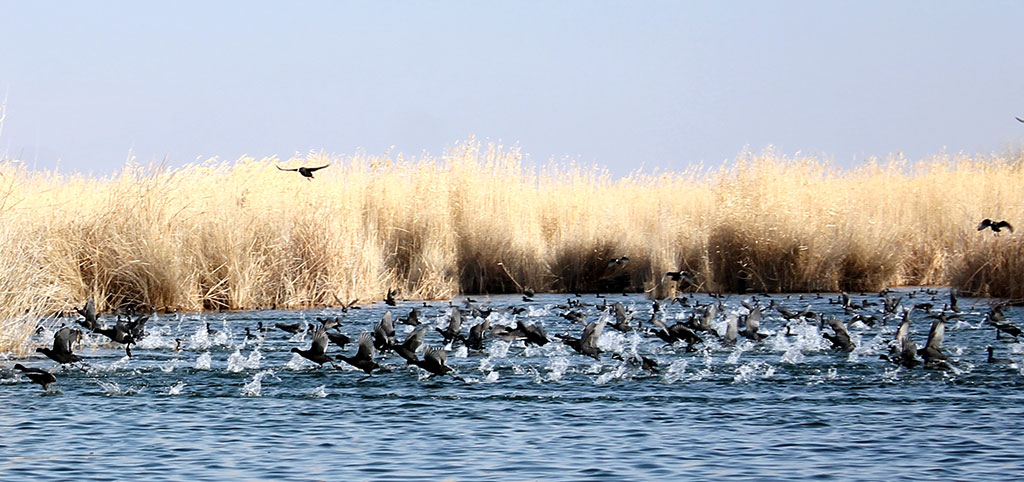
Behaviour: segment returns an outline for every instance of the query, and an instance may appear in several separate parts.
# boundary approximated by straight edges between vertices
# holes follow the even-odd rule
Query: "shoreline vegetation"
[[[460,293],[516,293],[526,286],[538,292],[645,292],[659,298],[672,295],[674,283],[661,279],[666,271],[689,270],[704,292],[789,292],[874,291],[901,285],[950,285],[965,295],[1024,299],[1024,233],[977,231],[976,226],[983,217],[1024,223],[1024,156],[938,156],[915,163],[895,156],[842,170],[810,157],[784,157],[769,151],[743,155],[724,168],[633,175],[616,180],[602,170],[570,165],[529,168],[518,149],[469,139],[440,156],[415,158],[392,153],[341,158],[318,154],[288,160],[244,158],[233,162],[209,161],[173,169],[129,164],[117,175],[101,178],[26,169],[15,161],[0,162],[0,352],[23,348],[42,316],[71,311],[93,297],[102,311],[126,305],[144,309],[200,310],[313,307],[380,300],[393,288],[405,299],[444,299]],[[329,164],[311,180],[274,168]],[[631,262],[609,266],[608,260],[626,255]]]

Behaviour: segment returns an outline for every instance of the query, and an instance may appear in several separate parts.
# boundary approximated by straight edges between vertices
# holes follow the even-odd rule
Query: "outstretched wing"
[[[941,320],[935,320],[932,325],[929,333],[929,337],[926,346],[928,348],[936,350],[941,350],[942,344],[944,337],[944,322]]]
[[[585,327],[581,336],[581,344],[585,346],[596,347],[597,342],[601,335],[606,324],[606,320],[602,320],[600,321],[588,323],[586,327]]]
[[[403,344],[405,348],[412,352],[416,351],[422,343],[428,327],[424,325],[419,327],[411,333],[407,337]]]
[[[297,172],[298,170],[297,168],[293,169],[289,169],[281,168],[280,166],[276,166],[278,170],[284,171]]]
[[[305,168],[307,171],[311,172],[319,170],[324,168],[329,167],[330,164],[327,164],[322,166]]]
[[[994,227],[997,229],[1007,228],[1010,232],[1013,232],[1013,228],[1007,221],[1003,220],[995,224]]]
[[[326,331],[325,325],[323,323],[313,331],[312,338],[311,353],[321,355],[325,354],[329,340]]]
[[[54,340],[53,351],[61,353],[72,353],[72,346],[80,340],[81,333],[77,330],[73,330],[69,327],[64,327],[55,333]]]
[[[369,332],[362,332],[358,338],[358,350],[355,358],[372,360],[376,353],[372,338]]]
[[[436,347],[429,347],[425,349],[424,356],[424,360],[431,360],[438,364],[436,365],[442,366],[446,365],[447,357],[447,352],[440,348]]]
[[[1024,123],[1024,119],[1023,119],[1020,117],[1015,117],[1017,121]]]

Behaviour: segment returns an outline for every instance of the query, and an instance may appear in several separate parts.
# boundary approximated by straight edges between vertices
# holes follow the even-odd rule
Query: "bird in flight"
[[[1023,119],[1020,117],[1016,117],[1016,121],[1017,120],[1022,123],[1024,123],[1024,119]]]
[[[326,164],[326,165],[315,167],[302,167],[291,169],[287,169],[276,166],[279,170],[284,171],[288,171],[297,172],[308,179],[314,179],[313,172],[327,167],[331,164]]]
[[[990,228],[993,232],[998,233],[1004,228],[1008,229],[1012,234],[1013,228],[1008,222],[1004,220],[995,222],[990,219],[986,218],[977,226],[977,230],[981,231],[986,228]]]

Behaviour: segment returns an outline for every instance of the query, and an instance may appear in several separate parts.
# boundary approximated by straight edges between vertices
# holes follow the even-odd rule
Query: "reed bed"
[[[0,352],[21,347],[42,315],[67,311],[93,297],[102,310],[122,306],[192,310],[308,307],[377,300],[392,287],[409,299],[439,299],[460,293],[536,291],[644,291],[661,298],[676,288],[660,279],[667,270],[691,270],[701,291],[864,291],[905,284],[952,284],[966,293],[1024,298],[1022,233],[995,235],[974,229],[983,217],[1022,220],[1024,175],[1020,158],[940,156],[916,163],[896,157],[843,171],[809,157],[784,157],[769,151],[745,155],[726,167],[614,178],[600,170],[573,165],[525,166],[519,149],[467,140],[440,156],[358,155],[344,158],[317,153],[289,160],[243,158],[233,162],[210,161],[177,168],[126,166],[119,174],[103,178],[25,169],[15,160],[0,165]],[[274,167],[329,163],[332,167],[317,172],[313,181]],[[609,267],[609,259],[626,255],[632,262]]]

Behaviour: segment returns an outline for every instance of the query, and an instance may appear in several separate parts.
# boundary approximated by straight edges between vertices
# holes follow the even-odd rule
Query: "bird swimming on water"
[[[1005,228],[1012,233],[1014,231],[1012,226],[1005,220],[1003,220],[996,222],[988,218],[981,221],[977,227],[978,232],[986,228],[990,228],[994,233],[1000,233],[1003,228]]]
[[[315,167],[302,167],[290,169],[281,168],[280,166],[276,166],[279,170],[284,171],[297,172],[308,180],[314,179],[313,172],[327,167],[331,164],[326,164],[326,165]]]

